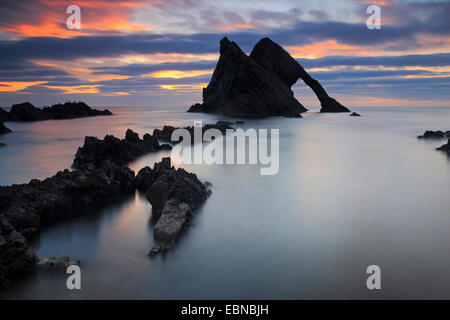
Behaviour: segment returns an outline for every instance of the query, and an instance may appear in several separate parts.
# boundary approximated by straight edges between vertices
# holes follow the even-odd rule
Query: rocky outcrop
[[[307,111],[295,98],[293,93],[289,86],[280,79],[243,52],[235,42],[230,42],[227,38],[223,38],[220,42],[220,57],[210,82],[207,87],[203,89],[203,103],[194,105],[187,111],[192,112],[197,112],[220,113],[233,116],[252,116],[256,117],[273,116],[301,117],[300,113]]]
[[[349,112],[351,111],[334,99],[330,97],[320,83],[311,77],[297,61],[293,58],[280,46],[268,38],[261,39],[255,46],[249,56],[245,55],[235,42],[230,42],[226,37],[220,41],[220,57],[210,83],[203,91],[203,103],[192,105],[188,112],[198,112],[221,113],[233,116],[273,116],[278,115],[292,117],[298,117],[303,112],[308,111],[295,98],[291,89],[292,85],[300,78],[314,91],[322,106],[321,112]]]
[[[422,135],[417,137],[417,138],[422,139],[439,139],[450,138],[450,131],[445,131],[447,132],[439,131],[441,130],[435,131],[428,130]]]
[[[450,155],[450,137],[448,141],[448,142],[440,147],[437,148],[437,150],[443,151]]]
[[[183,168],[176,169],[171,166],[170,158],[164,158],[160,163],[156,163],[153,169],[146,167],[140,170],[136,178],[136,186],[141,190],[145,191],[147,198],[152,206],[152,211],[154,216],[157,221],[154,228],[154,237],[159,242],[161,250],[166,250],[173,246],[176,240],[191,217],[192,212],[198,208],[206,200],[210,193],[205,184],[200,181],[195,174],[186,172]],[[155,247],[149,254],[156,254],[160,250]]]
[[[32,271],[37,260],[37,256],[35,254],[29,247],[25,238],[18,232],[15,229],[6,219],[0,217],[0,288],[1,288],[8,284],[13,277]]]
[[[360,117],[361,115],[359,113],[353,112],[349,115],[355,117]]]
[[[43,109],[37,108],[29,102],[13,105],[8,113],[0,112],[0,114],[3,114],[2,117],[6,117],[9,121],[35,121],[57,119],[70,119],[75,118],[96,116],[105,115],[113,115],[109,110],[100,111],[100,110],[93,109],[83,102],[67,102],[63,104],[56,104],[50,107],[44,107]]]
[[[101,140],[95,137],[85,137],[84,145],[78,149],[72,167],[77,169],[92,168],[96,168],[106,160],[110,160],[120,166],[125,165],[137,158],[148,153],[155,152],[164,149],[170,148],[170,146],[164,145],[160,145],[156,137],[146,133],[141,140],[137,134],[128,128],[125,139],[120,139],[108,134],[103,140]]]
[[[154,129],[153,134],[159,141],[177,143],[181,141],[172,141],[171,139],[173,131],[181,128],[170,126],[164,126],[162,130],[158,129]],[[214,124],[207,124],[202,127],[202,134],[207,130],[212,129],[216,129],[220,131],[224,136],[227,132],[227,130],[236,130],[230,126],[231,123],[224,121],[219,121]],[[191,143],[194,143],[194,127],[192,126],[182,128],[190,132],[191,138]]]
[[[297,61],[293,58],[280,46],[268,38],[263,38],[254,47],[250,55],[252,59],[283,81],[287,86],[291,87],[300,77],[314,92],[322,105],[321,112],[350,112],[350,110],[343,106],[334,99],[330,97],[320,83],[311,77]]]
[[[0,123],[0,134],[2,134],[11,133],[12,131],[8,128],[1,122]]]
[[[102,204],[108,199],[133,192],[135,173],[126,167],[120,167],[109,161],[105,161],[99,168],[91,171],[73,171],[65,170],[53,176],[42,181],[34,179],[27,184],[14,185],[0,188],[0,286],[5,285],[8,279],[19,274],[29,272],[38,261],[36,256],[29,248],[26,241],[36,235],[42,226],[58,220],[65,219],[83,212],[87,209]]]

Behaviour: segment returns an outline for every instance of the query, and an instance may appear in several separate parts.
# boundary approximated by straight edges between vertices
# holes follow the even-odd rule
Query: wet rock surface
[[[37,263],[37,267],[43,270],[50,271],[66,271],[69,266],[72,265],[80,265],[80,261],[71,261],[69,256],[64,256],[62,257],[51,257],[39,259]]]
[[[312,78],[296,60],[289,55],[283,48],[268,38],[261,39],[255,46],[248,57],[235,42],[230,42],[226,37],[220,41],[220,57],[209,84],[203,91],[203,104],[193,104],[188,111],[193,112],[221,113],[232,116],[253,116],[257,117],[272,116],[300,117],[302,112],[308,111],[301,103],[296,100],[291,89],[292,85],[300,78],[314,91],[322,106],[321,112],[347,112],[351,111],[329,96],[318,81]]]
[[[49,107],[37,108],[29,102],[12,105],[10,112],[4,110],[0,111],[0,116],[3,120],[1,121],[35,121],[57,119],[71,119],[75,118],[108,115],[113,115],[109,110],[99,110],[93,109],[83,102],[66,102],[62,104],[58,103]]]
[[[191,217],[192,212],[205,202],[210,193],[205,184],[200,181],[195,174],[189,173],[183,169],[176,169],[171,166],[170,158],[164,158],[160,163],[156,163],[153,168],[147,167],[140,170],[136,178],[136,186],[141,190],[145,191],[147,198],[152,206],[152,210],[156,223],[154,229],[154,233],[155,239],[159,242],[161,250],[166,250],[173,246],[176,240]],[[151,250],[150,255],[157,254]]]

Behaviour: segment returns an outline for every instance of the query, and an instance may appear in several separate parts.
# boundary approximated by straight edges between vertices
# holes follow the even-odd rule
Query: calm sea
[[[415,138],[427,129],[449,130],[450,108],[354,108],[362,117],[351,117],[347,114],[324,114],[309,112],[301,119],[274,118],[247,120],[243,128],[280,128],[280,170],[276,176],[260,176],[259,166],[239,165],[185,165],[186,170],[197,173],[200,179],[212,183],[212,195],[195,216],[192,226],[167,255],[150,258],[146,255],[154,244],[150,205],[143,194],[137,193],[89,214],[45,228],[31,245],[40,257],[67,256],[81,261],[82,289],[77,291],[66,290],[66,274],[40,272],[21,280],[0,294],[1,298],[41,299],[309,299],[450,298],[450,158],[434,149],[445,141],[423,141]],[[31,178],[45,178],[71,165],[77,149],[87,134],[103,138],[107,133],[123,138],[128,127],[142,135],[166,124],[177,126],[192,125],[195,119],[208,124],[227,117],[186,113],[184,108],[111,107],[116,116],[28,123],[6,123],[15,133],[0,137],[9,146],[0,149],[0,185],[28,182]],[[366,286],[366,267],[373,264],[381,267],[381,291],[369,291]],[[136,171],[171,153],[167,151],[142,157],[129,166]]]

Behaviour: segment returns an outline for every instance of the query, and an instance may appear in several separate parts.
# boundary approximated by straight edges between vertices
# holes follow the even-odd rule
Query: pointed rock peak
[[[223,55],[228,55],[243,54],[243,52],[240,48],[234,41],[232,42],[226,37],[224,37],[220,42],[220,54]]]

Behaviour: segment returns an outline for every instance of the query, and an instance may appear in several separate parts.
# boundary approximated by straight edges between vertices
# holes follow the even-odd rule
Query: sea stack
[[[233,116],[297,116],[301,113],[307,111],[294,97],[291,87],[300,77],[314,92],[322,105],[321,112],[351,112],[334,99],[330,97],[318,81],[312,78],[296,60],[280,46],[268,38],[261,39],[255,46],[249,56],[245,55],[236,43],[225,38],[220,41],[220,57],[210,83],[203,91],[203,103],[192,105],[188,112],[199,112],[220,113]]]
[[[293,93],[289,86],[280,79],[264,68],[251,58],[244,53],[235,42],[231,42],[225,37],[220,42],[220,57],[210,82],[208,86],[203,89],[203,103],[193,105],[188,112],[196,112],[219,113],[232,116],[258,117],[273,116],[301,117],[301,113],[307,111],[295,98]]]

